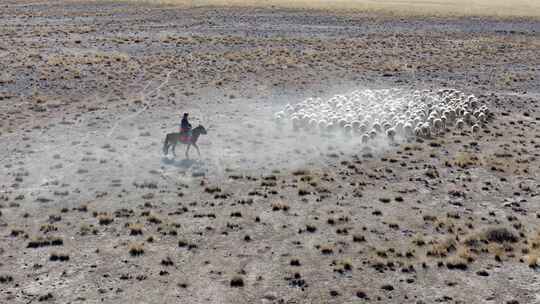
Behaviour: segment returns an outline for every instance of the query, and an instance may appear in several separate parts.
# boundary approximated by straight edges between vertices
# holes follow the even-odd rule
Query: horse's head
[[[197,133],[205,135],[207,134],[207,130],[203,127],[205,126],[199,125],[192,131],[197,131]]]

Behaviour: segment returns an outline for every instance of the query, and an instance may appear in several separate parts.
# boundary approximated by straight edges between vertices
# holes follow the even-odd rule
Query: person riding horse
[[[181,121],[180,128],[180,135],[187,140],[192,137],[192,127],[188,120],[189,113],[184,113]]]

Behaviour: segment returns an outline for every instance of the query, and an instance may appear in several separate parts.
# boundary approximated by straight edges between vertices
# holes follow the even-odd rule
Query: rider
[[[180,129],[180,133],[183,134],[188,135],[186,136],[191,137],[192,133],[192,127],[188,120],[188,113],[184,113],[181,122]]]

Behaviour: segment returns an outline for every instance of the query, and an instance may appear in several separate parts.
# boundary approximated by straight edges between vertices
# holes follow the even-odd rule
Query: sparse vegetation
[[[537,170],[540,166],[540,106],[538,98],[539,21],[531,18],[480,17],[493,9],[479,0],[470,1],[456,11],[456,3],[393,3],[406,11],[373,11],[391,4],[375,3],[356,11],[344,2],[331,4],[348,10],[282,10],[278,6],[323,5],[319,3],[246,3],[258,8],[196,7],[184,1],[179,7],[149,4],[132,6],[129,1],[19,3],[15,0],[1,4],[0,29],[0,123],[2,183],[0,187],[0,226],[3,230],[0,252],[0,302],[98,302],[161,299],[166,288],[181,302],[345,303],[498,302],[529,303],[534,295],[524,289],[540,269],[540,239]],[[176,155],[159,155],[165,134],[177,131],[178,113],[189,111],[192,125],[204,124],[208,134],[187,158],[184,146],[176,146]],[[534,8],[497,0],[489,5],[504,7],[504,15]],[[449,12],[475,14],[475,18],[441,17]],[[283,116],[268,116],[277,107],[284,109]],[[437,15],[422,16],[430,7],[437,7]]]
[[[36,238],[28,242],[27,247],[30,248],[37,248],[51,246],[62,246],[63,244],[63,239],[59,237],[47,237],[45,238],[39,237]]]
[[[9,275],[4,274],[0,275],[0,284],[4,284],[8,283],[13,282],[13,277],[10,275]]]
[[[212,194],[217,193],[222,191],[220,187],[216,186],[212,187],[209,187],[205,188],[205,192]]]
[[[139,223],[131,223],[133,224],[129,224],[128,228],[130,231],[130,235],[142,235],[143,233],[143,225]]]
[[[278,211],[280,210],[284,211],[288,211],[290,206],[281,201],[277,201],[272,203],[272,210],[274,211]]]
[[[50,256],[49,260],[52,261],[58,261],[62,262],[69,261],[70,258],[68,254],[64,254],[58,253],[53,252]]]
[[[144,245],[139,243],[134,243],[129,246],[129,252],[131,256],[139,256],[144,254]]]
[[[233,277],[230,282],[230,286],[238,288],[238,287],[242,287],[244,286],[244,282],[242,278],[240,277]]]
[[[102,225],[107,225],[111,224],[114,220],[114,219],[110,214],[106,213],[101,213],[97,215],[97,219],[99,224]]]

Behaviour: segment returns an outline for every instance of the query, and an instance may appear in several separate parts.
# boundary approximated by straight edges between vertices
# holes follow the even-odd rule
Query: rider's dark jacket
[[[187,118],[185,117],[183,118],[182,118],[181,122],[181,126],[180,126],[182,131],[187,131],[191,129],[191,124],[189,123]]]

